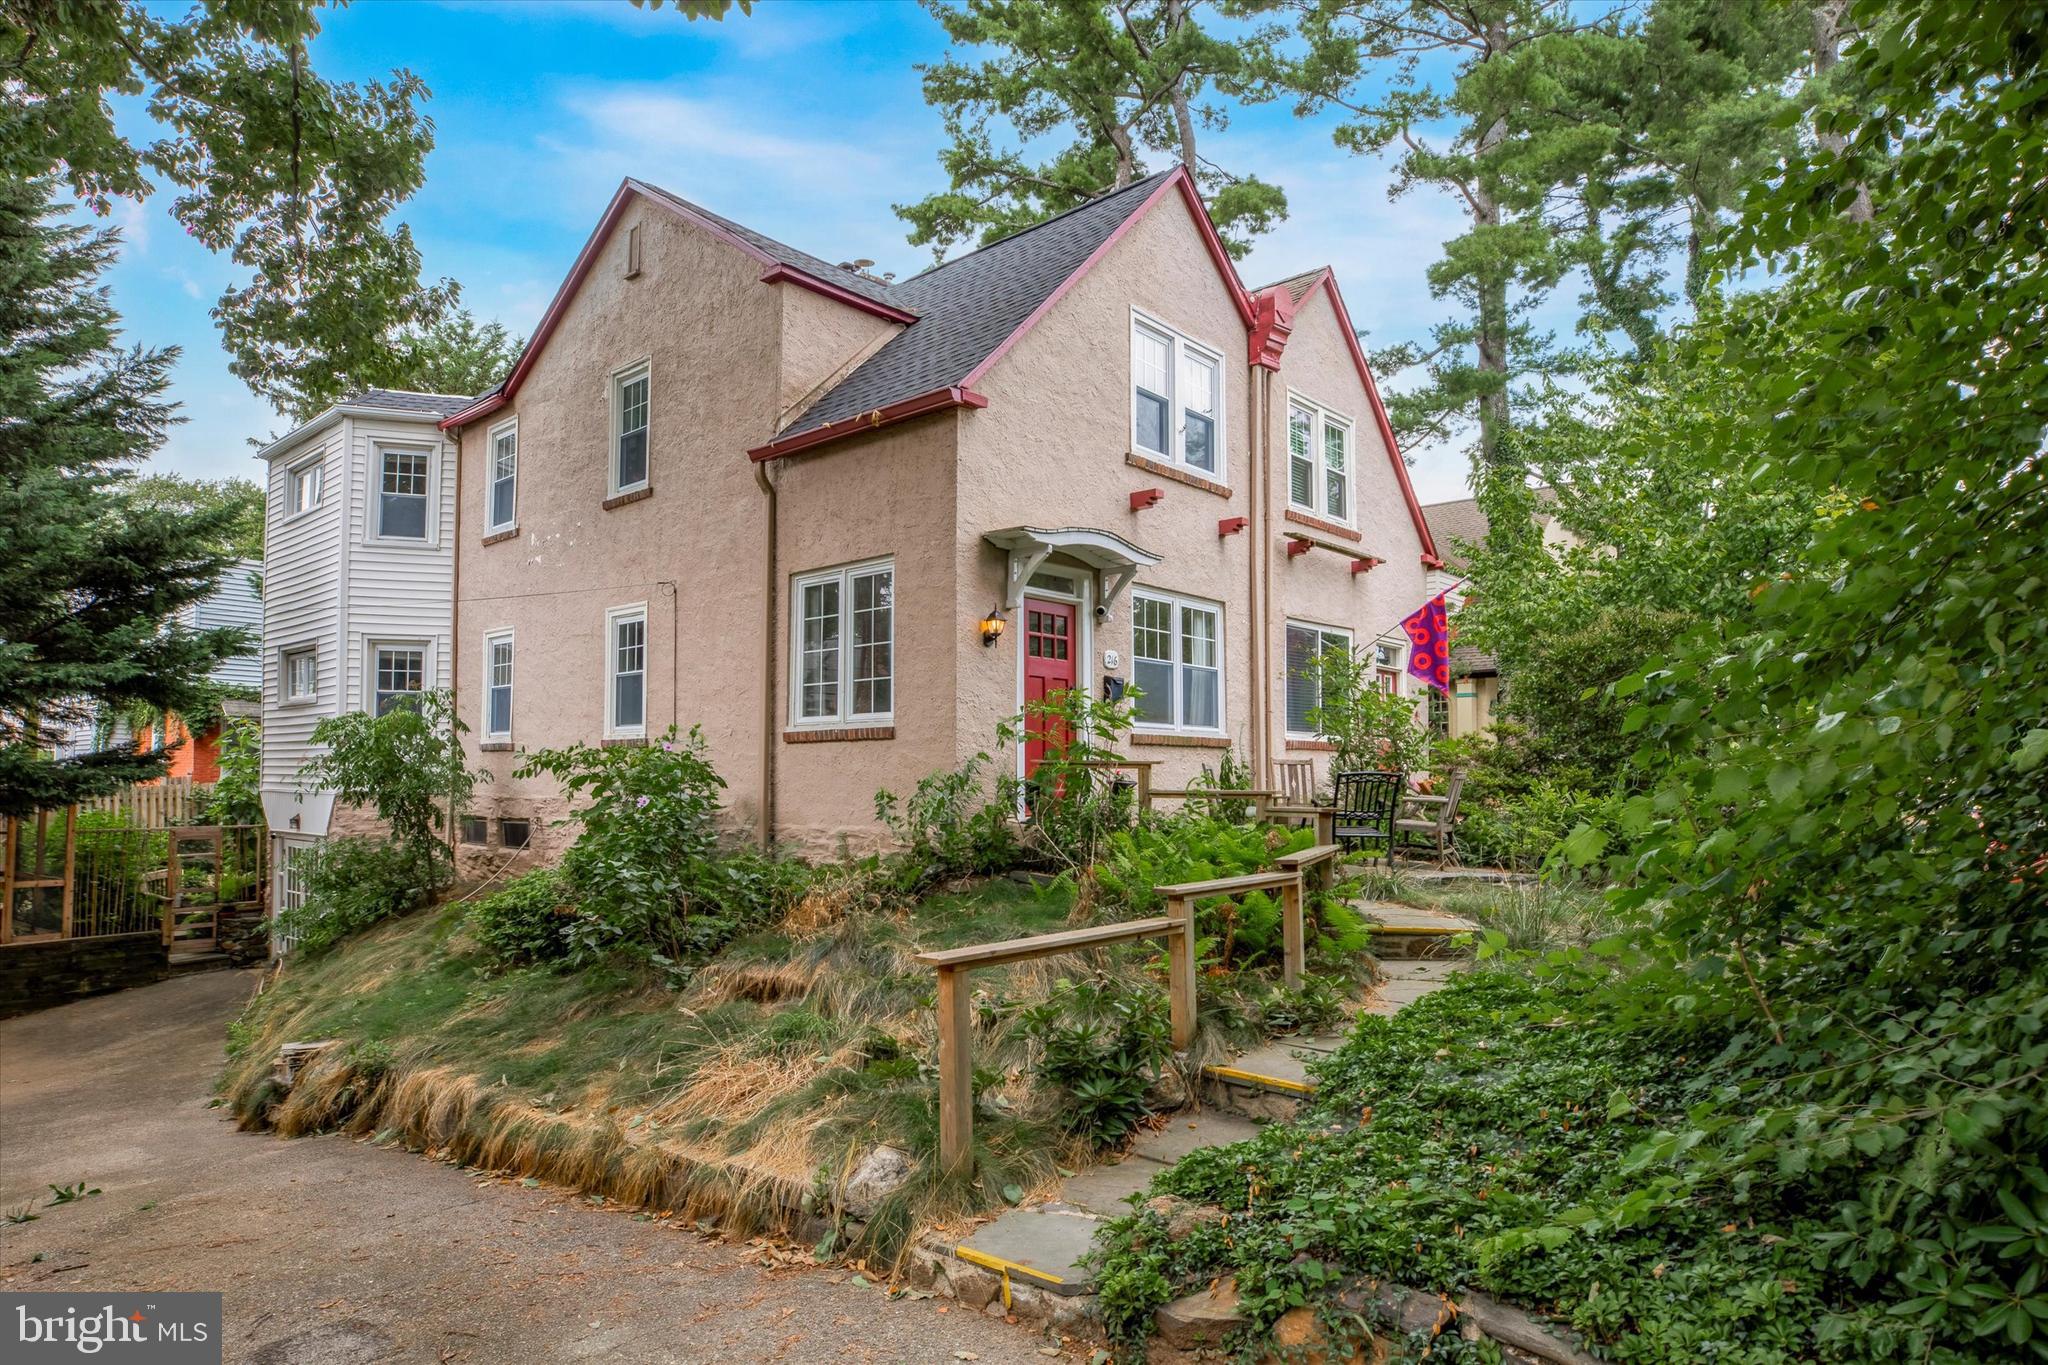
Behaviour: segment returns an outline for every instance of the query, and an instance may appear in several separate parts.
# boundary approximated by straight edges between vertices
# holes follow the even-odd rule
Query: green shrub
[[[953,770],[929,774],[920,779],[907,802],[885,789],[875,793],[875,815],[904,847],[895,864],[900,891],[910,895],[933,884],[961,876],[994,874],[1015,865],[1018,853],[1013,801],[991,791],[981,775],[989,760],[987,754],[978,754]]]
[[[1494,803],[1468,806],[1461,801],[1462,816],[1455,844],[1460,857],[1468,865],[1498,867],[1524,871],[1540,869],[1557,846],[1581,824],[1611,833],[1619,828],[1619,798],[1594,794],[1551,781],[1539,781],[1524,791]]]
[[[1149,1095],[1172,1048],[1167,1002],[1161,993],[1110,978],[1083,982],[1059,980],[1048,999],[1019,1011],[1020,1033],[1039,1048],[1038,1076],[1062,1092],[1067,1106],[1062,1118],[1066,1126],[1099,1147],[1120,1143],[1150,1112]]]
[[[304,903],[277,916],[277,933],[292,944],[294,953],[315,954],[383,920],[415,910],[428,902],[437,888],[423,876],[421,860],[400,843],[370,838],[333,838],[320,845],[308,860]]]
[[[475,903],[467,917],[467,929],[492,959],[501,966],[520,966],[559,960],[569,951],[566,930],[571,902],[567,880],[555,869],[535,869],[510,882],[501,890]]]
[[[441,835],[451,815],[458,815],[484,773],[466,768],[461,736],[466,731],[446,690],[403,700],[381,716],[355,711],[320,721],[310,738],[328,751],[304,765],[298,774],[303,785],[332,790],[340,804],[370,807],[389,825],[393,847],[414,864],[410,876],[433,892],[445,887],[453,878],[452,851]]]
[[[1052,691],[997,727],[1002,745],[1025,745],[1041,739],[1045,747],[1039,763],[1024,783],[1007,774],[999,780],[999,799],[1030,809],[1037,850],[1058,866],[1077,871],[1097,863],[1110,836],[1131,827],[1135,808],[1134,786],[1128,777],[1098,765],[1116,759],[1119,743],[1132,727],[1135,690],[1116,700],[1098,699],[1082,689]]]

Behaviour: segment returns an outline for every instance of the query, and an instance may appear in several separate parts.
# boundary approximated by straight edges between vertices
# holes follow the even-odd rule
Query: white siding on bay
[[[349,710],[365,707],[369,693],[368,652],[372,640],[428,640],[428,683],[431,688],[448,688],[454,586],[455,500],[454,444],[431,425],[372,421],[356,417],[344,423],[350,451],[349,543],[347,550],[345,705]],[[396,544],[376,538],[377,456],[381,446],[429,449],[434,456],[430,478],[429,541],[425,544]]]

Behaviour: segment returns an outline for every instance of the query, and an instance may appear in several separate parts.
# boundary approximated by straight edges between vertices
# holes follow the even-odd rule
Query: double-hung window
[[[1221,605],[1149,591],[1133,591],[1133,681],[1140,691],[1133,722],[1140,728],[1218,734],[1224,729]]]
[[[517,421],[492,430],[490,445],[490,473],[488,483],[486,529],[489,534],[512,529],[516,524],[516,507],[518,447]]]
[[[411,704],[425,692],[425,645],[416,643],[374,645],[372,652],[374,715],[385,715],[400,705]]]
[[[646,720],[647,616],[644,604],[609,610],[606,620],[607,698],[606,733],[613,738],[644,737]]]
[[[801,576],[794,582],[793,724],[806,725],[886,722],[893,717],[893,563],[885,561]]]
[[[1222,370],[1220,354],[1150,320],[1134,316],[1132,324],[1132,439],[1135,452],[1184,467],[1203,476],[1220,479],[1224,476]]]
[[[281,656],[282,690],[284,701],[294,703],[315,701],[318,691],[317,660],[317,648],[312,646],[285,649]]]
[[[651,387],[649,365],[641,363],[614,376],[612,383],[613,439],[610,478],[612,495],[620,495],[649,485],[648,439]]]
[[[286,472],[286,515],[293,516],[310,511],[319,506],[324,496],[324,461],[316,458],[292,467]]]
[[[379,469],[378,482],[377,535],[380,539],[423,541],[428,540],[428,499],[430,456],[426,451],[403,449],[380,449],[378,453]]]
[[[485,636],[485,738],[491,740],[509,740],[512,732],[513,675],[514,656],[512,631],[503,631]]]
[[[1352,633],[1340,629],[1289,621],[1286,626],[1285,647],[1285,714],[1287,735],[1299,738],[1313,738],[1318,730],[1312,718],[1322,700],[1322,663],[1332,650],[1348,657],[1352,644]]]
[[[1353,427],[1349,420],[1298,397],[1291,397],[1289,405],[1289,501],[1293,508],[1347,524],[1352,521]]]

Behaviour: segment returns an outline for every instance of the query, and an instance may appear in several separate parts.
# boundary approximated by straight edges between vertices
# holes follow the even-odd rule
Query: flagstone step
[[[1382,959],[1396,959],[1438,957],[1463,952],[1457,936],[1476,934],[1481,926],[1470,919],[1444,911],[1382,901],[1358,900],[1349,903],[1367,919],[1374,955]]]

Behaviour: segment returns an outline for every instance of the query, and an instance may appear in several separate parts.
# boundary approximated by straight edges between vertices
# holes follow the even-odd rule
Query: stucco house
[[[273,905],[294,906],[302,895],[302,853],[330,835],[378,829],[367,813],[337,806],[332,792],[299,789],[298,771],[318,750],[310,737],[319,720],[348,711],[388,708],[406,695],[451,686],[456,529],[455,446],[437,424],[470,398],[373,389],[340,403],[262,448],[267,490],[261,660],[263,749],[261,796],[272,840]]]
[[[1334,641],[1379,648],[1390,686],[1407,693],[1398,621],[1421,602],[1437,555],[1334,274],[1321,268],[1254,290],[1238,278],[1185,171],[1162,173],[906,280],[888,280],[794,249],[639,180],[622,184],[507,378],[439,423],[458,452],[452,479],[454,642],[447,666],[479,762],[490,769],[466,841],[548,840],[563,802],[552,784],[515,778],[519,751],[572,743],[635,745],[701,723],[739,829],[815,851],[876,840],[872,798],[992,746],[997,723],[1044,690],[1132,681],[1143,689],[1132,755],[1160,760],[1159,783],[1175,786],[1231,748],[1257,771],[1324,750],[1301,723],[1314,700],[1299,663]],[[364,670],[368,635],[335,627],[336,650]]]

